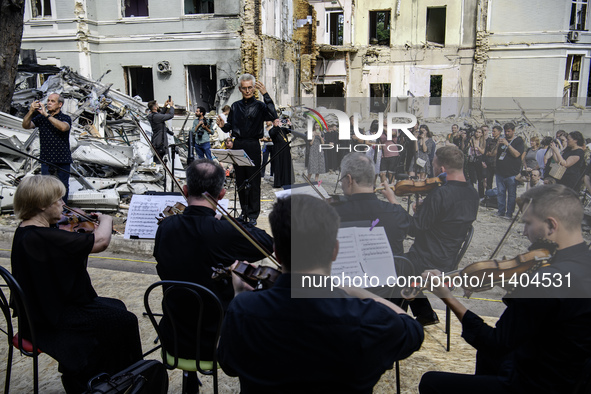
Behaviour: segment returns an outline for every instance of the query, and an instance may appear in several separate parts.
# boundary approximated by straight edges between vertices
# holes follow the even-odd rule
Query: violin
[[[264,265],[255,266],[246,262],[239,262],[233,270],[222,266],[212,267],[213,272],[212,279],[217,280],[225,278],[230,278],[232,272],[236,273],[242,280],[255,289],[267,289],[273,286],[276,280],[282,272],[279,270],[269,266],[262,266]]]
[[[68,212],[63,214],[57,224],[60,229],[71,232],[86,233],[94,233],[99,223],[97,219],[87,214],[82,210],[78,208],[73,208],[63,205],[63,206]]]
[[[556,244],[545,241],[541,241],[533,244],[528,252],[518,255],[511,259],[498,260],[494,259],[471,263],[461,270],[457,270],[445,273],[445,276],[451,278],[457,276],[463,277],[462,282],[466,297],[468,297],[474,292],[479,292],[491,289],[494,286],[508,283],[508,280],[515,274],[519,275],[533,272],[542,267],[549,265],[548,261],[552,258],[557,246]],[[411,300],[417,296],[419,292],[428,288],[428,284],[422,287],[411,287],[403,289],[401,292],[402,297],[406,299]],[[469,280],[473,277],[479,279],[473,281]]]
[[[392,187],[396,196],[408,196],[414,194],[422,194],[427,193],[444,184],[446,182],[439,177],[432,177],[434,178],[429,178],[422,181],[416,180],[403,180],[399,181]],[[384,188],[379,188],[375,190],[383,189]]]
[[[177,202],[172,206],[166,206],[164,210],[159,214],[160,216],[156,218],[158,222],[158,225],[167,217],[183,213],[186,207],[183,203],[179,202]]]
[[[238,232],[239,232],[246,238],[264,255],[274,264],[280,269],[260,265],[256,267],[248,263],[240,262],[232,271],[228,268],[222,267],[213,269],[212,279],[219,279],[223,277],[231,276],[231,272],[235,272],[242,279],[254,288],[265,288],[272,287],[277,277],[281,274],[280,270],[281,266],[274,256],[255,238],[251,236],[238,220],[232,218],[229,214],[209,193],[205,192],[202,196],[211,204],[214,209],[219,208],[222,216],[232,224]]]

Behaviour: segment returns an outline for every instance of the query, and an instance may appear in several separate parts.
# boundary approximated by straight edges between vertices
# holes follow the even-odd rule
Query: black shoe
[[[437,324],[440,322],[436,313],[434,312],[433,311],[431,315],[417,316],[416,319],[423,327],[431,325]]]
[[[250,226],[251,224],[253,227],[257,225],[257,220],[252,218],[249,218],[248,222]]]

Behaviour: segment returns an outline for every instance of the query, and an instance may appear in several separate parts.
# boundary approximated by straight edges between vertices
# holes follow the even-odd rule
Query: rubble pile
[[[39,172],[41,163],[27,155],[39,157],[39,141],[36,130],[26,130],[21,127],[22,119],[35,99],[45,103],[50,93],[61,93],[65,100],[62,111],[72,117],[70,140],[73,162],[71,169],[70,186],[69,204],[77,207],[101,210],[117,210],[121,200],[133,194],[164,191],[166,174],[162,165],[155,163],[151,147],[139,127],[151,139],[151,128],[146,116],[146,107],[139,97],[132,97],[111,89],[111,85],[92,80],[85,78],[65,66],[49,77],[39,89],[27,88],[27,81],[46,70],[38,69],[18,74],[17,85],[25,88],[15,92],[12,105],[14,115],[0,113],[0,212],[12,211],[12,196],[20,179],[29,174]],[[177,136],[170,137],[169,144],[177,145],[173,169],[182,170],[188,152]],[[183,171],[175,172],[175,177],[184,177]]]

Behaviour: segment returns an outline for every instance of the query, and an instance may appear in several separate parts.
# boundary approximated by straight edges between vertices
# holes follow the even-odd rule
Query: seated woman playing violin
[[[477,349],[476,374],[472,375],[438,372],[427,372],[422,378],[419,388],[420,393],[571,393],[583,372],[586,361],[591,358],[591,284],[591,253],[584,242],[581,230],[583,210],[576,192],[562,185],[543,185],[529,190],[522,195],[523,207],[524,234],[533,242],[543,240],[555,243],[558,249],[547,265],[522,275],[517,279],[522,284],[504,298],[506,308],[493,329],[478,316],[466,308],[453,296],[448,288],[433,284],[433,291],[451,309],[461,322],[465,340]],[[435,270],[424,272],[423,277],[440,274]]]
[[[11,260],[12,272],[25,293],[40,349],[58,361],[65,391],[69,393],[80,393],[86,389],[86,382],[92,377],[103,372],[113,374],[141,359],[142,355],[137,319],[120,300],[98,297],[92,285],[86,268],[89,254],[104,251],[110,243],[112,227],[112,217],[95,213],[99,224],[94,233],[68,232],[51,226],[60,220],[64,204],[62,198],[66,187],[54,176],[38,175],[23,179],[16,191],[14,198],[14,207],[17,217],[22,220],[14,235]],[[28,333],[21,328],[20,335],[27,338]]]

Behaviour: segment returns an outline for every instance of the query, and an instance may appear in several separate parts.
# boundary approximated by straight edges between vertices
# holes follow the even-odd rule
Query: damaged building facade
[[[411,111],[421,118],[458,116],[469,112],[469,103],[461,98],[470,97],[475,40],[476,1],[464,0],[451,1],[435,0],[398,1],[375,0],[365,1],[339,0],[313,3],[318,15],[318,34],[319,56],[315,71],[316,90],[318,98],[333,94],[339,97],[369,98],[369,108],[347,108],[351,112],[382,112],[387,106],[390,111]]]
[[[590,72],[591,39],[588,0],[540,1],[533,3],[505,0],[424,0],[402,1],[369,0],[363,2],[352,0],[314,2],[317,18],[317,42],[319,54],[315,70],[315,96],[320,104],[325,97],[368,98],[369,105],[352,104],[357,108],[346,108],[347,112],[379,112],[387,107],[389,111],[411,112],[421,119],[473,117],[478,123],[525,118],[544,134],[562,128],[579,129],[590,134],[589,118],[584,109],[591,105]]]
[[[586,110],[591,104],[591,39],[588,0],[538,1],[535,5],[523,2],[515,2],[508,0],[480,0],[478,9],[476,70],[473,85],[474,109],[488,119],[509,118],[522,111],[543,135],[561,129],[578,130],[591,137],[591,117]]]
[[[236,85],[238,76],[244,72],[252,73],[264,83],[277,101],[289,104],[292,98],[298,96],[302,69],[308,70],[315,57],[302,58],[310,48],[310,43],[293,40],[313,38],[309,35],[298,33],[298,27],[304,30],[313,23],[309,2],[300,0],[247,0],[243,2],[227,0],[176,0],[165,2],[150,0],[74,0],[26,0],[25,22],[22,49],[35,49],[38,64],[70,67],[85,77],[97,79],[108,71],[102,78],[103,82],[130,96],[139,96],[143,102],[155,99],[162,103],[170,95],[177,105],[192,111],[198,106],[203,106],[208,111],[230,103],[241,97]],[[180,127],[183,118],[175,120],[175,128]],[[308,71],[302,82],[310,81],[311,75]]]

